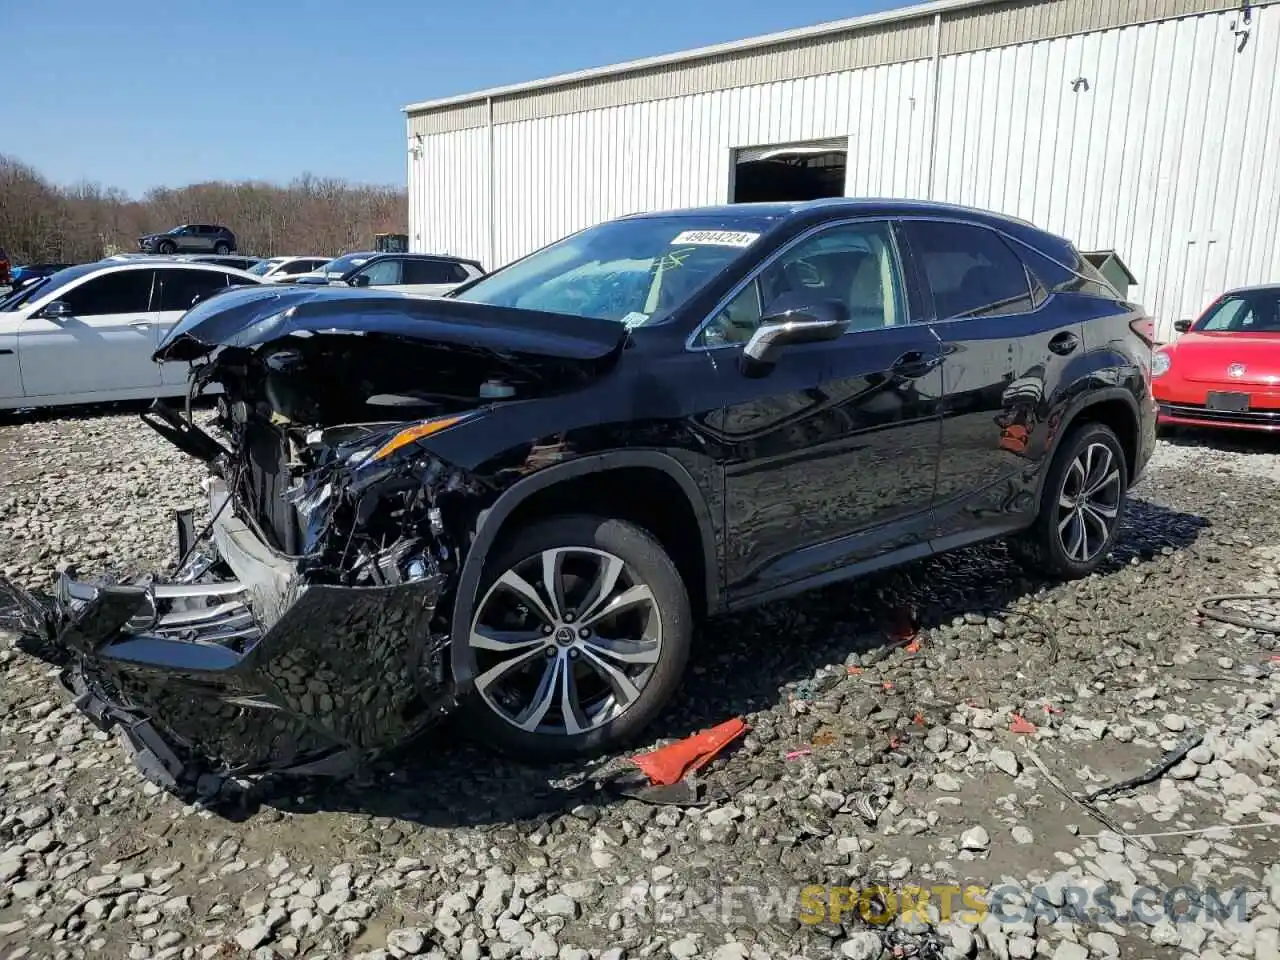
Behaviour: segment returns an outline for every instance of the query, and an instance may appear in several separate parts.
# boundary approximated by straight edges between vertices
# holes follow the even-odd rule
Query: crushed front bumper
[[[106,586],[61,577],[51,598],[43,600],[0,578],[0,608],[6,600],[18,611],[18,631],[63,666],[61,679],[77,706],[103,730],[115,729],[146,778],[179,794],[215,795],[234,779],[268,773],[341,776],[412,738],[451,707],[443,666],[445,637],[433,632],[433,616],[443,585],[440,576],[388,587],[350,587],[302,584],[291,572],[291,564],[268,549],[229,509],[218,511],[226,490],[216,480],[209,491],[216,516],[212,538],[218,554],[196,554],[173,581]],[[206,571],[225,564],[236,578],[212,580]],[[179,518],[179,543],[189,538],[189,518]]]

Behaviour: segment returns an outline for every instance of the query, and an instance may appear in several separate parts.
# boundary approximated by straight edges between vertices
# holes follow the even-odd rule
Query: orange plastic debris
[[[911,641],[905,646],[905,651],[912,654],[917,653],[921,648],[921,641],[918,635],[911,639]]]
[[[735,718],[677,742],[631,758],[631,762],[641,769],[654,785],[671,785],[679,782],[689,773],[701,768],[732,742],[748,730],[747,724],[740,718]]]
[[[820,729],[813,737],[811,743],[815,746],[826,746],[835,743],[836,737],[834,733],[827,729]]]
[[[1034,734],[1037,730],[1036,726],[1020,715],[1014,714],[1009,728],[1011,732],[1018,734]]]
[[[863,668],[856,666],[848,666],[847,669],[847,675],[857,675],[863,673]]]
[[[922,712],[917,712],[912,719],[914,724],[921,727],[925,726],[926,722],[925,718]]]

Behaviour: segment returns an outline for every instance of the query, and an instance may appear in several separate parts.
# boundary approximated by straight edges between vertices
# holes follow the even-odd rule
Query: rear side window
[[[981,226],[930,221],[907,221],[903,225],[912,253],[918,262],[933,293],[937,320],[986,317],[1025,313],[1035,308],[1027,271],[1022,262],[996,232]]]
[[[1074,262],[1070,268],[1028,246],[1019,243],[1014,245],[1018,254],[1028,265],[1031,270],[1053,293],[1076,293],[1113,300],[1122,299],[1093,265],[1077,254],[1073,255]]]
[[[418,260],[409,260],[404,262],[404,284],[446,284],[463,282],[468,276],[464,268],[459,264],[448,261]]]
[[[287,275],[299,275],[303,273],[311,272],[315,267],[311,261],[304,261],[300,260],[287,263],[280,268],[278,272]]]
[[[160,283],[161,287],[159,311],[186,311],[198,301],[204,299],[227,286],[229,274],[213,270],[187,270],[178,269],[161,271]]]
[[[150,308],[154,270],[118,270],[118,271],[93,278],[66,292],[56,298],[66,303],[74,316],[80,317],[148,312]]]

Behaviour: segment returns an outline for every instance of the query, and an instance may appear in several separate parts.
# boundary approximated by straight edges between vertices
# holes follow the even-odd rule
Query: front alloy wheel
[[[621,521],[567,516],[544,522],[523,532],[492,564],[475,608],[466,644],[475,664],[473,710],[488,739],[508,750],[567,757],[613,744],[643,726],[669,700],[687,658],[690,623],[687,595],[672,562],[646,532]]]

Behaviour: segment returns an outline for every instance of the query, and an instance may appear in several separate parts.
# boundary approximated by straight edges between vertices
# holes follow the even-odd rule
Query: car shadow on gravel
[[[1274,454],[1280,451],[1280,436],[1270,432],[1221,429],[1217,430],[1188,427],[1163,427],[1160,432],[1160,439],[1174,447],[1194,449],[1209,449],[1223,452],[1249,454]]]
[[[786,740],[771,728],[774,718],[789,714],[788,703],[796,694],[812,696],[805,688],[824,667],[833,666],[832,677],[844,678],[847,664],[872,665],[902,647],[902,620],[921,631],[947,626],[966,615],[1002,616],[1023,598],[1034,598],[1058,584],[1026,574],[1004,545],[997,542],[936,557],[707,624],[698,637],[688,676],[675,702],[648,732],[652,742],[685,736],[735,716],[745,716],[763,739]],[[602,805],[620,802],[616,794],[597,787],[600,772],[625,765],[625,758],[645,746],[590,763],[536,765],[496,756],[471,742],[460,720],[447,721],[405,752],[395,765],[364,782],[311,783],[271,785],[258,796],[267,806],[294,813],[330,811],[384,818],[383,829],[414,824],[424,827],[498,826],[574,813],[589,825]],[[1193,542],[1210,521],[1134,497],[1126,514],[1122,539],[1100,575],[1107,576]],[[761,774],[761,757],[740,766],[730,754],[709,767],[712,777],[745,778],[747,784]],[[762,751],[779,764],[787,743],[770,742]],[[219,811],[235,819],[252,815],[258,800],[235,811]]]
[[[147,410],[153,401],[147,400],[132,401],[118,401],[103,403],[0,410],[0,426],[16,426],[22,424],[58,421],[93,421],[110,416],[139,415]],[[212,409],[217,401],[210,397],[201,397],[191,405],[198,410]],[[181,397],[165,398],[167,403],[176,408],[185,408],[185,399]]]

